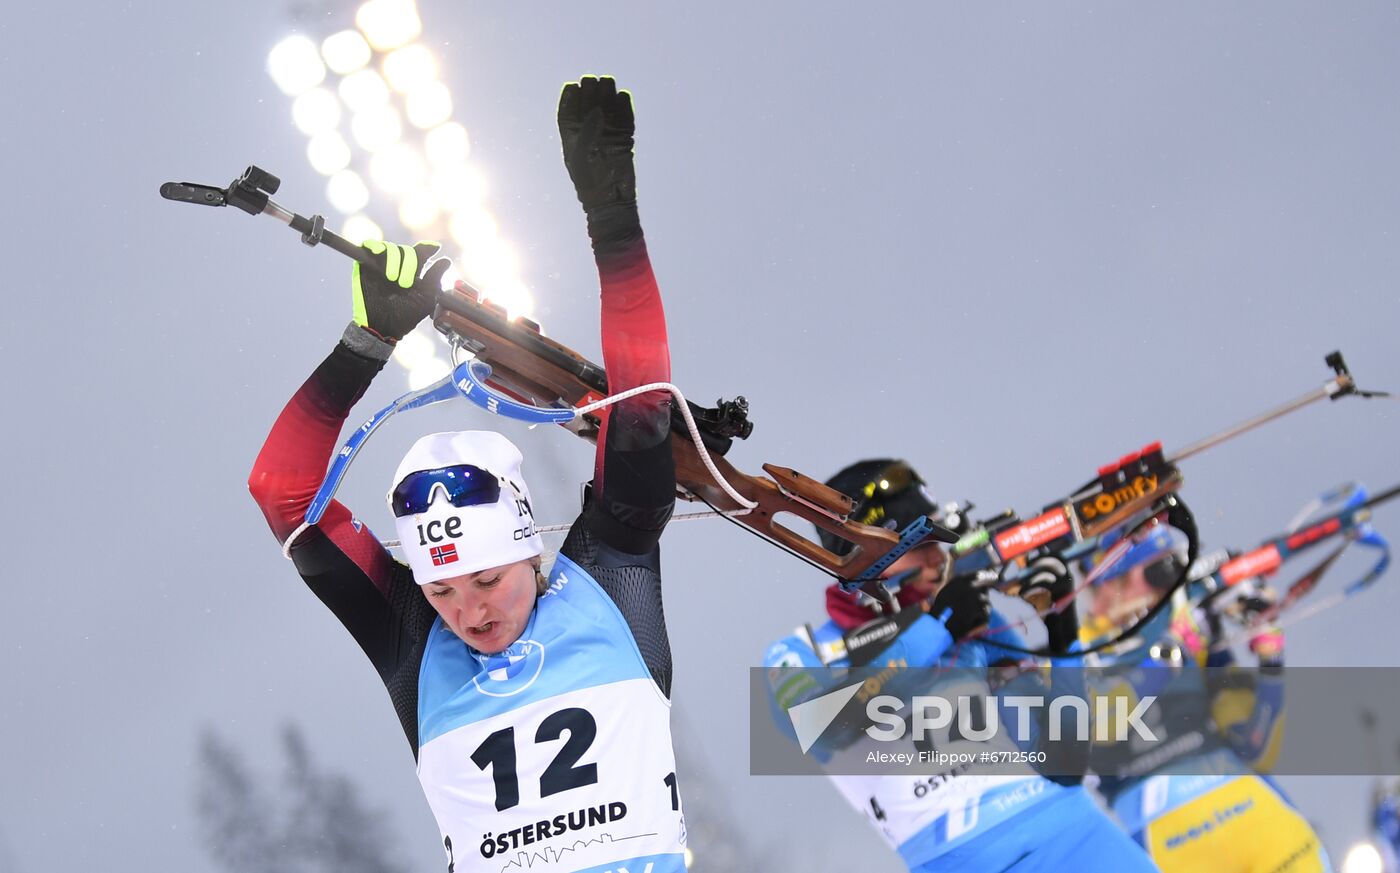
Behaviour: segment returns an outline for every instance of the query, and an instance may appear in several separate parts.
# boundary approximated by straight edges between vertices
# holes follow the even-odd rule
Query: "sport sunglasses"
[[[863,485],[860,490],[861,497],[857,503],[853,515],[862,515],[871,505],[895,498],[911,489],[925,484],[921,477],[904,461],[896,461],[881,469],[879,473]]]
[[[496,476],[488,471],[470,464],[461,464],[416,472],[408,475],[397,485],[390,496],[390,506],[395,518],[424,513],[432,501],[435,491],[440,488],[451,504],[458,508],[470,506],[495,504],[500,498],[501,486]]]

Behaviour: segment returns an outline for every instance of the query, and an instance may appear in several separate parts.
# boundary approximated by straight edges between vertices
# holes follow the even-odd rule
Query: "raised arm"
[[[602,345],[610,392],[618,393],[647,383],[670,381],[670,366],[664,310],[639,221],[633,153],[635,123],[630,93],[618,90],[612,78],[585,77],[565,86],[559,102],[558,121],[566,166],[584,211],[600,277]],[[599,437],[594,480],[596,509],[591,525],[606,543],[625,553],[640,555],[652,552],[674,506],[675,476],[669,441],[670,395],[657,390],[612,406]]]
[[[439,249],[435,244],[421,244],[413,248],[374,242],[365,246],[379,256],[379,266],[362,272],[357,262],[353,275],[354,319],[329,355],[290,399],[274,424],[254,464],[247,485],[280,544],[300,529],[306,510],[321,483],[347,416],[391,355],[393,344],[432,311],[435,289],[449,263],[439,260],[415,286],[423,262]],[[387,683],[394,674],[407,647],[398,623],[384,618],[389,610],[406,619],[405,603],[395,607],[396,582],[404,572],[368,529],[338,502],[331,504],[318,526],[297,533],[289,551],[295,566],[313,592],[336,614],[373,662]],[[410,579],[403,591],[418,595]]]

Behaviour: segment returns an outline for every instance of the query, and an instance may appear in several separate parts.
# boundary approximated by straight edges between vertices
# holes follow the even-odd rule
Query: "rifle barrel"
[[[1361,508],[1369,508],[1400,496],[1400,485],[1397,485],[1369,499],[1362,504]]]
[[[1325,385],[1271,410],[1265,412],[1198,441],[1175,453],[1166,459],[1170,463],[1175,464],[1210,448],[1319,400],[1326,399],[1335,393],[1335,381]]]

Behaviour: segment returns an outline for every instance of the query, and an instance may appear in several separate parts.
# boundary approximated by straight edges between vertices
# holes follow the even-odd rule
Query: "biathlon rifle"
[[[1167,607],[1173,593],[1191,581],[1191,567],[1199,556],[1199,538],[1191,512],[1177,493],[1184,481],[1178,463],[1206,450],[1323,399],[1336,400],[1346,396],[1387,397],[1388,393],[1359,390],[1339,350],[1324,358],[1334,375],[1319,388],[1197,441],[1168,456],[1157,441],[1100,468],[1096,477],[1026,521],[1011,511],[974,523],[967,516],[972,504],[954,507],[943,521],[960,535],[944,572],[949,579],[964,579],[1014,595],[1022,593],[1023,570],[1042,557],[1055,557],[1068,563],[1103,549],[1095,567],[1072,592],[1053,602],[1042,588],[1025,597],[1043,615],[1069,607],[1079,592],[1105,575],[1132,547],[1135,535],[1156,524],[1159,516],[1186,535],[1188,556],[1176,578],[1153,608],[1116,636],[1079,652],[1085,654],[1112,646],[1136,633]],[[1367,508],[1394,495],[1389,492],[1365,504]],[[860,589],[877,597],[869,583]],[[1339,519],[1330,517],[1319,524],[1330,524]],[[888,603],[893,599],[887,594],[881,599]]]
[[[674,395],[672,441],[680,498],[700,501],[790,553],[842,580],[872,581],[901,555],[928,536],[950,543],[957,537],[923,516],[898,532],[859,523],[849,517],[855,504],[849,497],[795,470],[764,463],[764,475],[745,474],[727,462],[724,456],[734,440],[748,438],[753,428],[743,396],[706,410],[685,400],[674,386],[657,384],[630,391],[667,389]],[[404,395],[374,415],[352,434],[334,460],[302,526],[287,539],[284,552],[304,528],[318,522],[359,448],[385,419],[398,412],[463,396],[492,413],[530,422],[560,424],[585,439],[595,441],[608,406],[626,395],[609,397],[605,370],[543,334],[539,323],[510,315],[466,282],[458,281],[451,290],[440,292],[433,323],[454,348],[454,371],[436,384]],[[303,217],[269,199],[281,187],[279,178],[252,165],[226,188],[185,182],[162,184],[160,194],[168,200],[218,207],[232,205],[252,215],[267,215],[297,230],[308,247],[323,244],[364,264],[369,252],[327,229],[322,215]],[[799,518],[854,544],[846,555],[838,555],[776,521],[783,513]],[[459,352],[471,358],[457,362]]]
[[[1370,525],[1374,507],[1400,496],[1400,486],[1393,487],[1371,498],[1363,484],[1352,483],[1322,494],[1286,531],[1264,540],[1261,544],[1241,554],[1220,550],[1202,556],[1190,567],[1188,592],[1200,608],[1218,608],[1220,600],[1241,589],[1251,580],[1272,577],[1284,564],[1317,545],[1341,539],[1320,561],[1291,583],[1266,609],[1253,613],[1243,620],[1240,637],[1265,625],[1289,626],[1331,608],[1371,587],[1390,566],[1390,543]],[[1322,577],[1353,543],[1374,549],[1379,553],[1374,563],[1359,577],[1300,612],[1292,609],[1317,588]]]
[[[949,523],[961,536],[952,549],[955,575],[1000,569],[1046,553],[1075,558],[1091,550],[1104,534],[1118,530],[1179,489],[1183,481],[1179,462],[1322,399],[1336,400],[1346,396],[1387,397],[1388,393],[1359,390],[1339,350],[1326,355],[1325,362],[1333,371],[1333,377],[1318,388],[1288,402],[1197,441],[1168,456],[1157,441],[1098,469],[1097,476],[1064,498],[1047,505],[1041,513],[1025,522],[1010,511],[978,523],[970,523],[963,508]]]

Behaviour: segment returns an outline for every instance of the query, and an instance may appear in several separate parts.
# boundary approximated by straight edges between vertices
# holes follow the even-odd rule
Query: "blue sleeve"
[[[1231,666],[1236,662],[1232,651],[1227,647],[1217,648],[1213,647],[1208,650],[1207,660],[1205,666],[1211,669]]]
[[[1039,698],[1045,703],[1035,709],[1029,725],[1029,736],[1021,738],[1015,730],[1008,733],[1022,752],[1045,752],[1045,762],[1037,766],[1046,777],[1063,784],[1077,783],[1088,766],[1089,743],[1077,741],[1078,724],[1074,708],[1063,706],[1054,714],[1059,723],[1057,734],[1061,739],[1052,742],[1050,720],[1055,701],[1061,698],[1072,698],[1088,702],[1082,662],[1079,658],[1050,658],[1048,671],[1041,668],[1043,661],[1028,663],[1005,660],[1006,652],[993,646],[984,650],[991,659],[1003,658],[1001,665],[993,659],[989,671],[989,683],[998,701],[998,712],[1002,725],[1013,725],[1019,717],[1019,710],[1006,702],[1010,697],[1019,696]],[[1079,649],[1077,641],[1070,651]]]
[[[823,666],[815,651],[795,634],[770,645],[765,653],[763,664],[771,698],[776,707],[775,712],[779,724],[785,727],[787,733],[793,733],[784,712],[791,707],[821,695],[827,688],[822,686],[817,669]]]
[[[795,740],[795,734],[787,710],[849,684],[853,676],[844,658],[824,666],[809,642],[796,635],[791,635],[771,645],[765,653],[764,664],[770,699],[770,712],[780,730]],[[900,694],[902,679],[907,678],[910,668],[931,667],[952,645],[952,638],[942,623],[926,615],[916,620],[884,651],[870,663],[859,670],[858,675],[865,677],[862,692],[867,698],[880,694]],[[812,751],[821,760],[829,758],[831,751],[844,747],[859,738],[861,725],[851,724],[842,729],[835,726]]]
[[[1275,766],[1282,741],[1284,718],[1285,683],[1281,674],[1256,673],[1252,692],[1236,689],[1235,712],[1232,717],[1230,704],[1227,698],[1231,691],[1217,693],[1212,703],[1212,713],[1224,737],[1237,754],[1256,771],[1269,772]],[[1247,715],[1240,720],[1239,713],[1247,709]]]
[[[769,694],[770,714],[779,731],[796,743],[796,733],[787,711],[792,707],[820,696],[840,682],[837,677],[845,671],[824,668],[816,653],[807,642],[794,634],[770,645],[764,656],[764,665]],[[820,742],[809,751],[819,761],[824,763],[830,759],[832,750]]]
[[[1089,739],[1077,740],[1079,725],[1075,707],[1065,706],[1058,710],[1058,733],[1060,740],[1050,744],[1050,707],[1041,728],[1047,732],[1040,742],[1040,750],[1046,752],[1046,760],[1042,767],[1047,777],[1062,784],[1074,784],[1080,782],[1089,767],[1091,744]],[[1090,714],[1091,724],[1093,715],[1086,681],[1084,660],[1079,657],[1056,657],[1050,659],[1050,706],[1063,697],[1083,702]],[[1069,653],[1077,653],[1084,645],[1077,640],[1069,646]]]
[[[1040,732],[1037,727],[1042,726],[1050,703],[1057,697],[1083,693],[1084,686],[1080,660],[1076,658],[1049,658],[1050,671],[1043,671],[1044,660],[1010,651],[997,645],[1001,643],[1023,648],[1029,647],[1030,641],[1021,633],[1008,624],[1001,614],[993,610],[990,621],[994,627],[1000,625],[1004,628],[987,637],[975,650],[981,655],[974,665],[968,658],[960,658],[959,666],[987,666],[989,686],[999,700],[999,712],[1004,718],[1008,713],[1014,718],[1017,711],[1005,703],[1003,699],[1014,696],[1030,696],[1044,699],[1046,705],[1039,708],[1039,720],[1031,724],[1034,742],[1022,748],[1027,751],[1037,748]],[[1071,650],[1079,648],[1076,642]]]
[[[765,654],[764,660],[770,692],[782,711],[817,697],[844,683],[848,674],[846,660],[842,658],[824,666],[808,641],[796,635],[791,635],[772,644]],[[952,645],[952,637],[942,624],[926,614],[915,621],[864,669],[878,674],[933,666]]]
[[[935,666],[953,644],[952,638],[943,623],[927,614],[917,619],[885,650],[871,662],[870,667],[880,669],[893,665],[902,668],[920,668]]]

